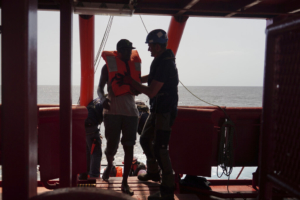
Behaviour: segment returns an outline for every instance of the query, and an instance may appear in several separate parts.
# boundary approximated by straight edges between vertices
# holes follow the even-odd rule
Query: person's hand
[[[108,110],[110,110],[110,103],[111,101],[109,99],[105,98],[106,99],[102,102],[103,108],[104,108]]]
[[[119,86],[126,85],[131,85],[131,84],[133,80],[131,76],[130,76],[128,72],[124,72],[124,75],[119,73],[116,74],[116,77],[117,83]]]
[[[138,96],[136,95],[142,94],[140,92],[136,90],[132,87],[130,87],[130,92],[131,90],[132,94]]]

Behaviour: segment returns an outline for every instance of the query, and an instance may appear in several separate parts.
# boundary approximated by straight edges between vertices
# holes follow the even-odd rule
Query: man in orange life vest
[[[126,85],[120,87],[117,83],[117,74],[129,73],[137,82],[140,82],[141,74],[141,60],[138,54],[131,42],[125,39],[121,39],[117,44],[117,51],[103,51],[102,56],[107,63],[103,66],[97,92],[103,104],[103,108],[105,131],[105,135],[107,142],[107,146],[105,150],[105,154],[107,159],[108,165],[102,176],[103,180],[108,180],[111,169],[113,165],[113,160],[117,150],[120,140],[120,134],[122,130],[121,142],[125,153],[124,160],[124,168],[123,179],[121,188],[123,192],[132,195],[134,194],[127,182],[128,177],[133,157],[133,147],[135,144],[138,121],[138,116],[139,112],[135,103],[135,94],[130,86]],[[107,83],[108,95],[107,99],[104,95],[104,87]]]
[[[148,197],[148,200],[174,200],[174,187],[175,185],[172,167],[168,151],[168,147],[171,131],[171,127],[174,122],[177,115],[178,93],[178,85],[179,81],[178,74],[175,62],[175,57],[173,53],[170,49],[166,49],[168,38],[166,32],[161,29],[157,29],[150,32],[146,38],[146,42],[149,46],[148,50],[154,58],[151,65],[149,75],[141,77],[142,83],[148,83],[148,86],[143,85],[136,81],[129,75],[125,74],[125,76],[121,75],[117,82],[121,85],[125,84],[131,86],[140,92],[149,96],[150,100],[150,109],[151,113],[148,118],[145,125],[140,138],[140,143],[147,158],[147,173],[139,175],[137,179],[144,181],[150,180],[157,181],[161,180],[160,179],[158,164],[162,170],[162,182],[160,186],[160,191]]]

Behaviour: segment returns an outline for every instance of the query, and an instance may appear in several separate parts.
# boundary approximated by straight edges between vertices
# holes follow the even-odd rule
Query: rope
[[[141,16],[142,15],[139,15],[143,24],[145,29],[148,35],[148,30],[147,29]]]
[[[113,20],[113,16],[110,16],[105,32],[105,33],[102,40],[96,56],[94,63],[94,68],[96,65],[95,71],[94,69],[94,74],[95,74],[97,70],[101,60],[101,56],[100,58],[101,53],[105,47],[106,45],[107,40],[110,32]]]
[[[217,171],[217,175],[219,178],[224,174],[229,177],[232,172],[233,160],[233,144],[232,146],[233,140],[234,130],[234,124],[233,122],[229,120],[225,120],[221,128],[221,134],[219,146],[218,159],[218,163],[222,169],[223,171],[221,175],[219,177],[218,173],[218,169]]]
[[[186,90],[195,97],[199,100],[210,105],[215,106],[222,110],[227,119],[229,119],[231,121],[229,117],[225,111],[224,109],[217,105],[213,104],[201,99],[192,92],[179,80],[179,81]]]
[[[224,173],[228,177],[228,181],[229,179],[233,169],[233,144],[232,146],[233,141],[234,129],[235,131],[234,124],[230,118],[227,114],[224,109],[217,105],[213,104],[201,99],[192,92],[179,80],[179,81],[184,88],[191,94],[199,100],[210,105],[215,106],[222,110],[226,118],[221,128],[221,137],[219,145],[218,159],[218,163],[222,169],[223,171],[221,175],[219,177],[218,172],[218,166],[217,169],[217,175],[220,179]],[[148,33],[147,29],[141,16],[140,14],[140,16],[141,20],[144,26],[147,33]],[[228,187],[227,183],[227,189],[229,193]]]

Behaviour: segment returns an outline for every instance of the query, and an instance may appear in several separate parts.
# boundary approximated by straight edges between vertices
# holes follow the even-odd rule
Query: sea
[[[206,102],[216,105],[230,107],[262,107],[262,96],[263,88],[258,86],[256,87],[246,87],[242,86],[238,87],[218,86],[187,86],[187,90],[184,86],[179,86],[178,90],[179,96],[179,106],[210,106]],[[38,104],[59,104],[59,86],[47,85],[38,85]],[[136,144],[134,147],[134,155],[138,160],[138,161],[146,163],[146,159],[139,142],[139,135],[137,134]],[[245,167],[240,175],[239,179],[252,179],[252,173],[256,171],[256,167]],[[120,143],[114,162],[117,165],[122,165],[124,154],[122,145]],[[80,86],[72,86],[72,104],[78,104],[80,91]],[[212,168],[211,177],[205,177],[211,179],[217,179],[217,169],[219,176],[222,172],[221,168],[214,167]],[[104,151],[106,144],[106,140],[104,136],[104,127],[103,122],[100,127],[100,132],[103,137],[102,142],[102,151]],[[232,172],[230,179],[236,179],[241,170],[241,167],[235,167]],[[147,106],[149,103],[149,98],[145,95],[141,94],[135,98],[143,101]],[[107,164],[105,156],[103,153],[101,164],[102,166],[101,171],[103,172],[105,165]],[[229,179],[224,174],[220,179]],[[94,98],[97,98],[96,88],[95,86]]]

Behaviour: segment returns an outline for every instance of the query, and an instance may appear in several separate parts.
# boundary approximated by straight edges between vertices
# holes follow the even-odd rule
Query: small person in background
[[[87,170],[88,175],[92,178],[96,178],[100,177],[100,165],[102,157],[102,153],[101,144],[102,144],[100,132],[100,126],[103,120],[103,108],[99,98],[96,98],[88,104],[87,108],[88,112],[88,116],[86,120],[85,120],[86,142],[87,150],[86,148],[87,162]]]
[[[138,161],[136,157],[134,157],[132,162],[131,169],[129,175],[130,176],[138,176],[138,174],[145,173],[146,173],[146,165],[143,163]]]

